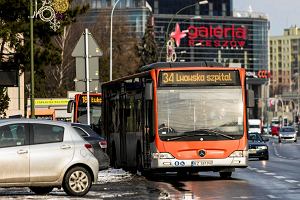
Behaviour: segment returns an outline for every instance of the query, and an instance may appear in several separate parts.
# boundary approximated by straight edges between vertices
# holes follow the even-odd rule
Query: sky
[[[233,9],[237,11],[249,11],[249,6],[252,8],[253,12],[262,12],[267,15],[270,22],[270,36],[283,35],[283,30],[286,28],[297,25],[300,28],[300,16],[299,12],[300,6],[300,0],[233,0]]]

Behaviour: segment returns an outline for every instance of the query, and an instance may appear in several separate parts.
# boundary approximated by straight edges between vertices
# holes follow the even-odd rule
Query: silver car
[[[294,127],[290,126],[285,126],[281,128],[280,127],[278,141],[280,144],[283,140],[288,141],[292,141],[297,142],[297,132]]]
[[[77,196],[84,196],[90,189],[92,183],[97,181],[99,166],[97,159],[94,157],[92,145],[87,142],[72,128],[70,123],[58,122],[45,120],[23,119],[6,119],[0,121],[0,187],[28,187],[37,194],[46,194],[52,191],[54,187],[63,188],[68,195]]]

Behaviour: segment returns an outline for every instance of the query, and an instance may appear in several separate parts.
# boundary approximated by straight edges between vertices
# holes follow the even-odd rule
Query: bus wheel
[[[143,170],[142,159],[142,155],[140,150],[139,149],[136,153],[136,169],[137,171],[135,172],[140,173],[142,174]]]
[[[111,167],[115,168],[116,170],[118,168],[117,164],[116,153],[115,147],[113,144],[112,151],[112,157],[111,155],[110,163]]]
[[[223,179],[227,179],[231,178],[232,174],[232,172],[219,172],[221,178]]]

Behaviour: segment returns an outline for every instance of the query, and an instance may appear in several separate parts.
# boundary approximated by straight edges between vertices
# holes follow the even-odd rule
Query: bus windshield
[[[241,87],[233,86],[219,86],[221,87],[183,88],[161,88],[157,90],[158,102],[158,114],[159,134],[161,138],[168,137],[191,136],[196,134],[199,135],[222,136],[220,137],[213,137],[217,140],[226,139],[239,139],[243,134],[243,108],[242,91]]]
[[[91,105],[90,110],[90,124],[93,125],[98,125],[101,115],[101,105],[97,106],[95,105]],[[87,124],[87,108],[84,106],[79,106],[78,109],[77,122],[85,124]]]

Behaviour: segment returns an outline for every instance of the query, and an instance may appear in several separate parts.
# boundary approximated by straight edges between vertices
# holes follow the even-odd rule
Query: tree
[[[157,51],[157,46],[155,40],[154,34],[154,30],[152,20],[153,19],[151,15],[150,15],[147,20],[147,25],[144,36],[143,36],[141,45],[138,46],[138,53],[141,58],[141,64],[144,65],[150,64],[156,62],[157,62],[158,58]]]
[[[56,97],[66,95],[66,90],[64,80],[68,73],[64,66],[63,60],[65,53],[65,47],[67,32],[68,28],[66,28],[76,21],[76,16],[85,12],[88,8],[88,6],[84,5],[82,6],[70,7],[65,13],[60,14],[61,20],[61,27],[56,33],[51,29],[49,23],[43,21],[38,18],[34,19],[34,42],[35,86],[35,97]],[[30,84],[30,38],[29,31],[30,27],[29,18],[29,13],[30,5],[28,0],[0,0],[0,38],[3,38],[4,43],[9,43],[15,52],[11,59],[20,66],[25,73],[25,82]],[[42,1],[38,1],[38,8],[41,8]],[[64,39],[55,39],[55,37],[59,38],[60,37]],[[20,35],[22,40],[18,40]],[[71,5],[72,0],[70,2]]]
[[[127,23],[127,18],[124,19],[124,15],[115,15],[113,19],[113,26],[112,41],[113,49],[113,62],[112,71],[113,79],[119,78],[128,75],[132,74],[138,69],[140,61],[139,57],[136,52],[136,48],[138,41],[138,39],[135,34],[131,32]],[[103,52],[103,56],[100,59],[100,81],[104,82],[109,80],[109,64],[110,56],[109,52],[110,40],[110,11],[108,12],[103,11],[99,14],[97,22],[92,28],[91,31],[96,40]]]
[[[6,116],[6,110],[8,109],[10,98],[8,96],[7,92],[7,88],[5,87],[0,87],[0,117],[2,118]]]

